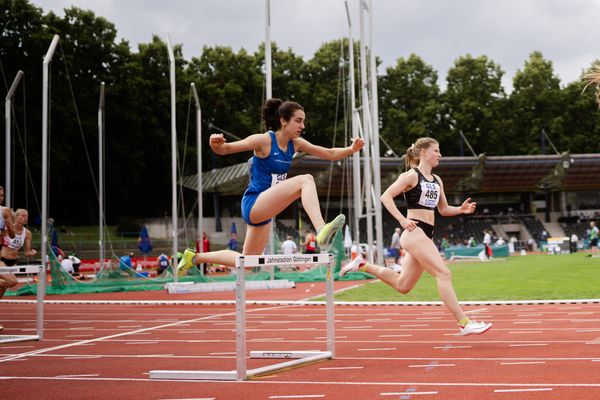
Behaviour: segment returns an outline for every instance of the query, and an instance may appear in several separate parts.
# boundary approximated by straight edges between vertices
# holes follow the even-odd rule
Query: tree
[[[444,96],[446,115],[452,125],[452,137],[448,138],[453,144],[461,140],[459,132],[463,133],[477,153],[502,154],[505,149],[506,133],[502,125],[502,107],[505,95],[501,82],[503,72],[499,66],[485,56],[473,57],[468,54],[457,59],[447,75],[447,89]],[[457,148],[448,142],[446,153],[457,154],[449,150]]]
[[[424,136],[431,136],[440,139],[440,90],[437,84],[437,72],[421,58],[412,53],[407,59],[399,58],[395,66],[387,68],[386,73],[380,80],[380,113],[382,120],[382,127],[380,134],[390,145],[397,154],[403,153],[408,146],[418,138]]]
[[[519,138],[510,150],[514,154],[538,154],[540,150],[540,136],[543,128],[556,145],[561,149],[561,139],[559,135],[563,129],[561,95],[559,78],[554,74],[552,62],[544,59],[542,53],[536,51],[531,54],[529,60],[525,62],[524,70],[518,70],[513,81],[513,91],[510,97],[510,105],[512,117],[511,125],[515,138]]]

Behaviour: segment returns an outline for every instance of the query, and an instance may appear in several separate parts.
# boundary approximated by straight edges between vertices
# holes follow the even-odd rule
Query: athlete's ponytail
[[[584,91],[591,85],[596,87],[596,101],[600,104],[600,63],[596,63],[583,77],[584,81],[586,85],[583,90]]]
[[[282,118],[286,121],[289,121],[297,110],[304,110],[300,104],[290,101],[283,101],[279,99],[273,98],[266,101],[261,111],[261,114],[265,129],[268,130],[276,131],[281,128],[280,118]]]
[[[419,161],[420,153],[422,149],[427,149],[432,144],[438,144],[437,140],[430,137],[421,137],[407,149],[406,154],[405,161],[405,165],[407,170],[417,166]]]

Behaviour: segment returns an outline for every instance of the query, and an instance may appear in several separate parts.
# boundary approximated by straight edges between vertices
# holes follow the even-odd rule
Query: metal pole
[[[48,163],[48,105],[49,71],[49,64],[51,61],[59,39],[59,35],[54,35],[53,39],[47,52],[43,62],[42,113],[42,176],[41,180],[42,186],[42,210],[41,233],[41,261],[44,266],[39,277],[42,282],[46,282],[46,266],[45,266],[47,254],[47,224],[48,214],[47,210],[48,202],[48,173],[47,169]],[[38,296],[44,297],[45,293],[45,284],[38,285]],[[38,315],[38,319],[43,320],[43,310],[38,307],[37,311]],[[42,340],[43,331],[39,335]]]
[[[272,98],[272,64],[271,51],[270,22],[270,0],[265,0],[265,66],[266,74],[265,78],[266,82],[266,90],[265,95],[267,100]],[[275,215],[272,219],[272,226],[269,249],[271,254],[275,254],[276,251],[275,246],[276,223],[276,219]],[[274,268],[270,268],[270,274],[271,280],[274,280]]]
[[[380,200],[381,194],[381,181],[379,131],[378,98],[377,69],[373,44],[373,1],[369,0],[369,30],[370,76],[371,98],[372,105],[371,108],[371,118],[373,153],[373,177],[374,205],[376,232],[377,248],[377,260],[380,265],[384,265],[383,247],[382,205]]]
[[[349,31],[349,75],[351,119],[352,129],[352,138],[356,139],[360,136],[358,130],[359,126],[355,101],[354,55],[354,49],[351,20],[349,9],[347,0],[345,2]],[[362,214],[362,205],[360,188],[361,184],[360,167],[360,154],[357,152],[352,155],[353,181],[353,193],[354,215],[354,241],[357,247],[360,242],[360,226],[359,221]]]
[[[271,23],[270,18],[270,0],[265,0],[265,16],[266,20],[265,27],[265,57],[266,79],[266,99],[272,98],[272,71],[271,46],[270,27]]]
[[[170,80],[171,116],[171,151],[172,161],[171,165],[172,169],[171,173],[172,181],[172,233],[173,245],[172,249],[173,253],[172,260],[172,268],[175,282],[179,281],[178,280],[176,269],[178,244],[178,226],[177,195],[177,145],[176,122],[176,90],[175,86],[176,82],[175,77],[175,58],[169,35],[167,35],[167,42],[170,71]]]
[[[100,92],[98,112],[98,143],[99,165],[99,174],[98,172],[99,180],[99,192],[98,190],[99,202],[99,270],[102,270],[105,258],[104,239],[104,105],[105,83],[101,81],[100,88]]]
[[[331,352],[331,358],[335,358],[335,335],[334,294],[334,271],[333,271],[335,264],[333,254],[329,253],[329,262],[327,266],[326,289],[326,322],[327,350]],[[341,253],[337,255],[341,258]]]
[[[19,70],[16,75],[5,99],[5,184],[4,188],[5,196],[5,203],[6,207],[11,208],[11,142],[12,137],[11,130],[11,111],[12,98],[23,76],[23,71]]]
[[[201,116],[201,108],[196,88],[194,83],[191,83],[191,87],[194,98],[196,110],[197,152],[197,180],[198,202],[198,237],[201,241],[203,230],[203,203],[202,190],[203,186],[202,179],[202,139]],[[203,244],[199,248],[199,253],[203,253]]]
[[[372,196],[371,157],[371,146],[372,134],[371,119],[369,109],[369,99],[367,73],[365,37],[364,26],[364,16],[366,4],[361,0],[359,4],[360,18],[360,54],[361,80],[363,121],[363,132],[365,143],[364,175],[365,191],[365,197],[367,225],[367,239],[369,248],[371,249],[373,242],[372,205],[373,201]],[[368,256],[369,261],[373,263],[373,251],[369,251]]]

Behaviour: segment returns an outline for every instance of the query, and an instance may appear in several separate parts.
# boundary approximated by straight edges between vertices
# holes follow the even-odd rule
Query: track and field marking
[[[360,348],[356,350],[358,351],[390,351],[397,350],[397,348],[393,347],[395,348]]]
[[[101,375],[99,374],[74,374],[70,375],[57,375],[56,378],[69,378],[76,377],[74,378],[81,377],[83,378],[88,377],[96,377]]]
[[[540,331],[510,331],[507,333],[512,334],[540,334],[544,332]]]
[[[509,347],[526,347],[543,346],[547,346],[547,343],[526,343],[524,344],[509,344]]]
[[[411,337],[414,335],[410,334],[398,334],[394,335],[393,334],[389,335],[378,335],[378,337],[385,338],[403,337]]]
[[[45,348],[23,353],[6,356],[0,359],[0,363],[10,361],[21,360],[27,357],[62,349],[77,346],[94,346],[98,342],[140,333],[165,328],[212,319],[216,317],[230,316],[235,315],[235,311],[216,315],[212,315],[181,321],[150,327],[128,332],[122,332],[117,334],[96,338]],[[268,310],[272,310],[272,306],[268,308],[260,308],[248,311],[248,312]],[[278,308],[283,308],[286,306],[275,307]]]
[[[460,345],[456,346],[449,344],[450,345],[432,347],[435,349],[442,349],[445,351],[453,349],[461,349],[472,348],[472,346],[470,345]]]
[[[373,327],[371,326],[352,326],[348,327],[342,327],[342,329],[369,329]]]
[[[86,359],[95,359],[102,358],[102,356],[98,355],[97,356],[91,355],[84,355],[80,356],[76,356],[64,357],[65,360],[69,360]]]
[[[2,350],[7,349],[14,349],[31,348],[35,346],[13,346],[7,347],[3,346],[2,349]]]
[[[284,395],[276,396],[278,395],[270,396],[269,399],[294,399],[313,398],[322,398],[326,396],[323,394],[317,394],[315,395]]]
[[[494,392],[499,393],[507,393],[526,392],[534,392],[547,391],[551,391],[554,389],[552,388],[524,388],[522,389],[495,389]]]
[[[176,398],[162,399],[158,399],[161,400],[215,400],[214,396],[209,398]]]
[[[502,362],[499,364],[504,365],[520,365],[539,364],[545,364],[545,361],[530,361],[525,362]]]
[[[423,392],[409,391],[405,391],[407,392],[390,392],[380,393],[381,396],[403,396],[422,395],[434,395],[439,393],[437,391]]]
[[[159,342],[157,341],[136,341],[134,342],[127,342],[124,344],[129,345],[143,345],[152,344],[156,344]]]
[[[355,367],[350,366],[348,367],[320,367],[319,370],[349,370],[364,369],[364,367],[360,366],[353,366]]]
[[[418,364],[410,365],[407,367],[412,368],[426,368],[431,369],[435,367],[453,367],[457,364],[443,364],[431,363],[429,364]]]
[[[514,321],[513,324],[541,324],[544,322],[542,321]]]

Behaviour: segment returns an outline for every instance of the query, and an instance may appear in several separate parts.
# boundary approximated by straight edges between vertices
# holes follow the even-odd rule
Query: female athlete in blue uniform
[[[271,218],[277,215],[299,198],[313,225],[317,230],[317,241],[320,246],[328,246],[335,233],[344,225],[345,216],[340,214],[331,222],[326,224],[322,217],[316,188],[313,176],[308,174],[301,175],[286,179],[294,153],[299,151],[332,161],[339,160],[361,150],[365,142],[360,138],[353,141],[351,146],[343,148],[326,148],[312,144],[300,136],[305,128],[305,114],[302,106],[295,102],[269,99],[263,107],[262,116],[267,132],[262,134],[255,134],[237,142],[227,143],[222,134],[214,134],[210,136],[210,147],[216,154],[223,155],[248,151],[253,151],[249,185],[242,199],[242,216],[248,225],[242,254],[262,254],[270,236],[271,226]],[[201,263],[214,263],[233,267],[240,253],[228,250],[197,254],[192,249],[186,249],[177,268],[178,274],[182,274],[192,266]]]
[[[400,239],[402,247],[407,253],[403,260],[400,275],[392,269],[366,263],[360,256],[342,268],[340,277],[351,271],[361,270],[372,274],[401,293],[406,294],[410,292],[425,271],[432,275],[437,281],[438,291],[443,302],[459,323],[460,335],[480,334],[486,332],[493,324],[473,321],[466,316],[459,304],[451,280],[451,272],[445,264],[432,240],[434,231],[435,207],[442,216],[453,216],[461,214],[471,214],[475,211],[476,203],[467,198],[460,207],[448,206],[441,179],[432,173],[432,169],[438,165],[441,155],[438,142],[434,139],[425,137],[419,139],[407,150],[406,159],[407,171],[401,174],[397,179],[381,196],[381,201],[387,209],[399,222],[404,229]],[[402,215],[394,203],[394,198],[404,192],[407,205],[407,216]]]

